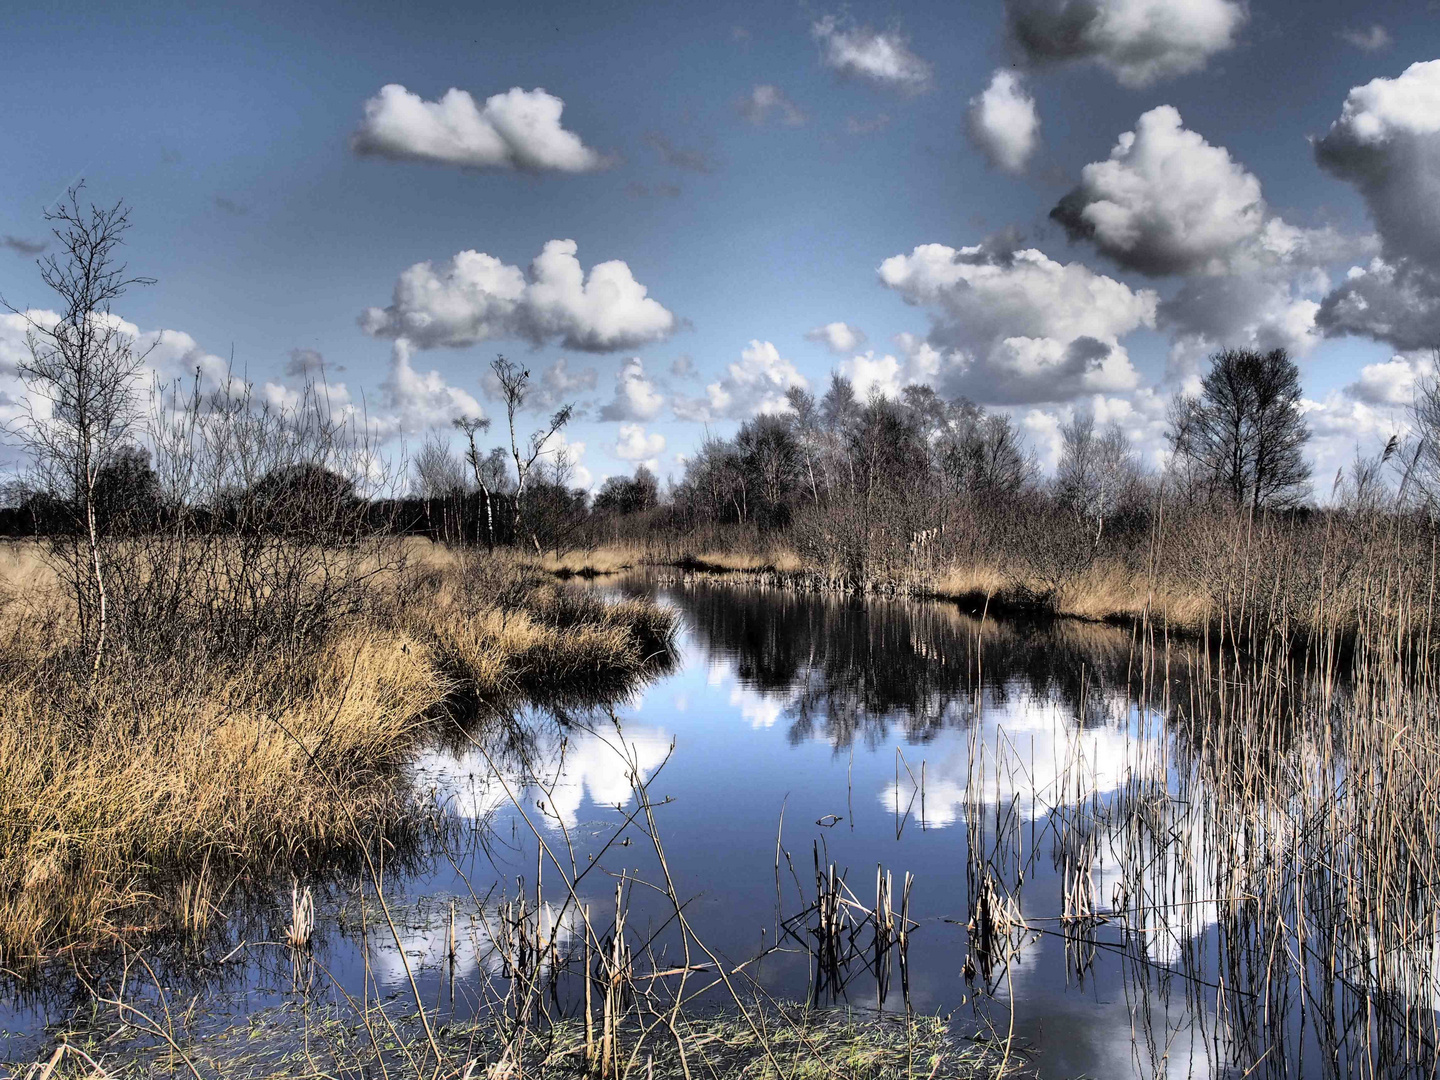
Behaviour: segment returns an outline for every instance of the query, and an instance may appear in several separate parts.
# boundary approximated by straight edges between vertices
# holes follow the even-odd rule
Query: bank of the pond
[[[1015,576],[989,566],[955,567],[942,570],[863,578],[806,564],[796,553],[782,548],[757,552],[652,550],[636,546],[619,546],[547,556],[541,564],[559,579],[608,577],[647,567],[715,577],[749,585],[812,592],[948,601],[973,614],[1044,616],[1108,623],[1128,627],[1145,623],[1181,634],[1198,634],[1218,619],[1218,608],[1213,598],[1170,581],[1157,584],[1118,565],[1096,564],[1058,586]]]
[[[104,1062],[105,1075],[115,1080],[170,1076],[217,1075],[232,1080],[276,1080],[280,1077],[382,1075],[440,1080],[529,1077],[539,1080],[576,1080],[603,1075],[669,1080],[698,1075],[724,1080],[993,1080],[1029,1074],[1031,1058],[1019,1044],[1006,1045],[1004,1033],[981,1031],[958,1038],[946,1017],[887,1015],[851,1008],[810,1009],[797,1004],[767,1003],[700,1015],[682,1014],[667,1025],[623,1025],[607,1048],[610,1060],[601,1066],[597,1018],[589,1037],[582,1017],[551,1021],[537,1015],[524,1025],[507,1016],[455,1022],[432,1014],[427,1027],[416,1010],[374,1005],[368,1011],[318,1000],[301,1009],[279,1006],[249,1017],[245,1023],[193,1031],[159,1017],[148,1032],[148,1015],[127,1026],[97,1012],[93,1022],[57,1034],[57,1043],[41,1064],[54,1064],[50,1077],[93,1076],[92,1063]]]
[[[558,585],[529,561],[486,555],[463,557],[437,549],[375,583],[361,608],[337,619],[327,633],[292,648],[225,655],[198,650],[179,655],[140,655],[114,649],[95,679],[58,602],[12,577],[0,627],[0,971],[20,974],[47,960],[160,932],[196,936],[224,913],[227,896],[244,883],[337,862],[363,869],[363,856],[407,828],[418,804],[404,765],[438,725],[474,718],[512,698],[621,694],[667,657],[676,626],[673,614],[647,601],[612,602]]]

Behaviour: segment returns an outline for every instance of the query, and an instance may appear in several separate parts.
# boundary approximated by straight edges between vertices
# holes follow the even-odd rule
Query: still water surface
[[[426,1001],[461,1014],[484,1008],[507,975],[491,939],[500,902],[536,892],[537,829],[554,854],[588,872],[577,891],[595,913],[613,912],[616,875],[662,880],[656,853],[644,831],[621,825],[635,807],[635,784],[647,785],[669,869],[698,938],[730,966],[765,953],[744,971],[774,998],[950,1014],[956,1034],[1011,1036],[1031,1067],[1048,1077],[1337,1075],[1349,1068],[1301,1022],[1301,1001],[1266,1037],[1235,1018],[1256,1000],[1226,964],[1218,927],[1236,919],[1207,848],[1204,788],[1176,786],[1189,744],[1172,719],[1191,691],[1184,649],[1158,660],[1120,629],[1069,622],[1030,624],[971,619],[950,605],[845,599],[736,587],[698,579],[640,578],[595,586],[613,594],[651,595],[683,616],[676,668],[625,700],[606,708],[520,709],[502,734],[459,738],[427,750],[416,764],[417,780],[434,800],[437,844],[387,871],[386,894],[399,922],[401,945],[342,880],[321,891],[316,967],[356,997],[366,985],[403,999],[413,974]],[[835,863],[859,903],[873,905],[877,867],[891,873],[897,899],[906,873],[914,874],[909,913],[915,924],[903,958],[862,949],[831,969],[817,963],[805,913],[816,898],[815,864]],[[237,924],[227,945],[251,943],[195,976],[217,1018],[295,1000],[284,949],[253,943],[281,937],[284,912]],[[651,938],[658,967],[679,963],[670,904],[651,889],[630,887],[628,923],[633,941]],[[0,1018],[19,1033],[63,1018],[72,1002],[44,996],[13,1005]],[[539,888],[562,950],[577,939],[557,876],[542,865]],[[983,942],[972,924],[984,893],[1010,921],[1002,940]],[[1136,832],[1134,807],[1144,801],[1147,826],[1168,839],[1158,846]],[[1427,987],[1377,988],[1432,1008]],[[458,948],[453,968],[446,958],[453,907]],[[1275,1031],[1288,1032],[1284,1047],[1266,1048]]]

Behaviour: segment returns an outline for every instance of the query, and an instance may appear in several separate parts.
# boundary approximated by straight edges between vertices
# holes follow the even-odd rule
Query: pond
[[[383,867],[383,910],[359,872],[312,881],[318,914],[311,959],[297,972],[284,941],[292,897],[235,910],[219,941],[170,957],[157,977],[174,998],[188,991],[204,1003],[186,1022],[201,1032],[306,998],[421,999],[448,1017],[494,1009],[528,968],[558,1012],[580,1008],[584,983],[561,970],[581,951],[583,911],[609,928],[620,907],[635,969],[672,990],[684,979],[694,1008],[722,1008],[758,997],[945,1015],[957,1036],[1006,1043],[1019,1064],[1046,1077],[1345,1075],[1365,1061],[1396,1072],[1434,1060],[1433,935],[1392,963],[1361,934],[1330,942],[1327,967],[1268,924],[1268,901],[1256,899],[1254,852],[1289,845],[1283,822],[1258,820],[1235,840],[1206,778],[1211,749],[1200,733],[1210,672],[1203,652],[1098,624],[977,619],[948,604],[827,596],[733,585],[697,576],[638,576],[588,587],[654,598],[682,615],[675,667],[624,700],[602,707],[529,707],[428,748],[415,765],[417,782],[435,806],[425,835]],[[76,1024],[83,995],[72,985],[21,994],[0,1011],[10,1061],[33,1060],[45,1024]],[[1269,860],[1278,892],[1296,880],[1281,856]],[[155,996],[132,974],[136,994]]]

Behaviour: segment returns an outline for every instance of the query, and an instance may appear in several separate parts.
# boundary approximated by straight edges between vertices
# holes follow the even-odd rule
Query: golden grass
[[[999,570],[988,566],[950,567],[924,583],[926,590],[936,597],[946,599],[964,599],[978,596],[991,597],[999,593],[1005,586],[1007,579]]]
[[[102,683],[91,688],[82,666],[68,665],[64,621],[36,622],[22,604],[10,603],[0,631],[0,967],[19,968],[65,949],[102,945],[143,929],[202,929],[223,882],[239,870],[258,873],[353,852],[360,839],[407,822],[415,807],[403,767],[424,733],[457,697],[483,701],[572,682],[619,685],[633,679],[670,640],[674,616],[645,603],[605,604],[595,597],[564,592],[532,565],[510,557],[463,559],[439,549],[414,551],[418,568],[395,582],[366,615],[350,619],[311,650],[283,660],[262,655],[222,661],[115,656]]]
[[[616,543],[543,556],[538,564],[545,570],[560,577],[610,575],[647,566],[676,566],[715,572],[759,572],[798,573],[810,569],[802,558],[790,548],[781,544],[763,545],[754,549],[735,549],[706,546],[660,544]]]
[[[539,563],[546,571],[560,575],[580,575],[589,576],[613,574],[636,568],[650,561],[648,549],[636,544],[614,544],[591,549],[580,549],[567,551],[558,555],[546,553]]]

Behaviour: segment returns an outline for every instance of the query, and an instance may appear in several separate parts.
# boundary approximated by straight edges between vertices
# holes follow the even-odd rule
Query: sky
[[[645,464],[672,478],[707,433],[728,435],[747,417],[781,410],[790,385],[822,393],[832,371],[850,375],[863,395],[921,383],[1013,414],[1045,466],[1054,463],[1058,426],[1080,409],[1122,425],[1151,463],[1163,462],[1165,403],[1194,387],[1208,355],[1221,347],[1289,348],[1302,368],[1317,480],[1398,430],[1440,334],[1440,8],[1426,0],[1366,4],[1225,0],[1016,0],[829,4],[780,4],[118,3],[83,8],[33,1],[7,13],[0,69],[0,296],[22,312],[53,306],[34,265],[48,236],[44,213],[79,178],[94,202],[126,201],[134,211],[125,255],[132,271],[157,279],[117,302],[161,380],[231,369],[278,403],[315,377],[399,456],[462,415],[498,415],[485,374],[499,352],[531,370],[537,411],[573,401],[578,415],[564,434],[585,487]],[[17,414],[23,319],[0,315],[0,414]]]

